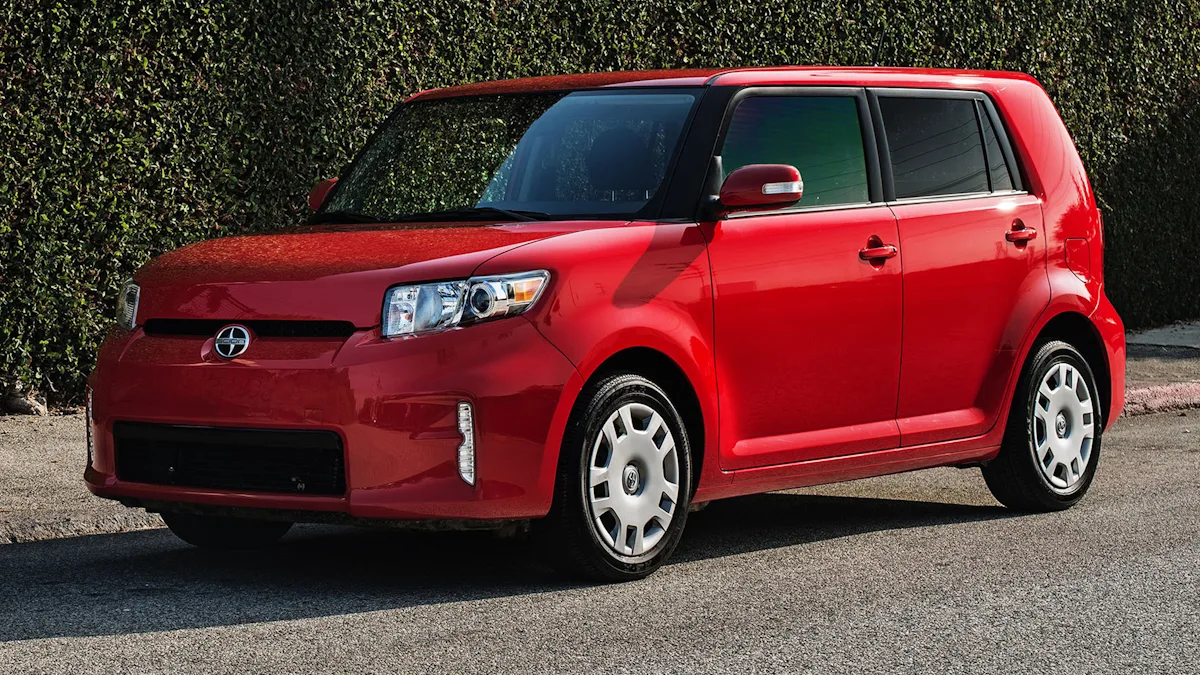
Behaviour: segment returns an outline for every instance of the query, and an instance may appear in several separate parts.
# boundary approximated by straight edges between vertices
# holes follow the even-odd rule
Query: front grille
[[[167,319],[159,318],[146,320],[143,328],[146,334],[164,336],[213,336],[222,328],[231,324],[243,325],[252,330],[259,338],[347,338],[355,332],[354,323],[342,321],[247,320],[243,321],[215,319]]]
[[[181,426],[126,422],[114,424],[116,471],[119,480],[151,484],[254,492],[317,495],[343,495],[345,491],[344,455],[340,437],[331,431],[249,429]]]

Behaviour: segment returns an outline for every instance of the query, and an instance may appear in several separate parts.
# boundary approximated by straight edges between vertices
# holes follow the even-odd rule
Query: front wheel
[[[646,577],[666,562],[678,543],[688,514],[692,472],[689,438],[681,416],[662,388],[638,374],[613,374],[588,387],[581,396],[582,405],[574,412],[561,452],[554,505],[542,528],[570,573],[600,581],[625,581]]]
[[[983,467],[983,474],[989,488],[998,501],[1011,508],[1027,511],[1054,511],[1069,508],[1081,499],[1091,484],[1099,461],[1103,423],[1094,375],[1088,363],[1072,345],[1060,341],[1048,341],[1038,347],[1018,382],[1001,451],[996,458]]]
[[[285,522],[190,514],[175,512],[163,512],[162,518],[173,534],[188,543],[201,548],[224,550],[241,550],[259,548],[270,544],[281,538],[291,527],[293,523]]]

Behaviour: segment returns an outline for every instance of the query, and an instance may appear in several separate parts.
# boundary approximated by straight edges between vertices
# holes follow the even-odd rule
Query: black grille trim
[[[252,330],[257,337],[267,338],[348,338],[357,330],[352,322],[343,321],[248,320],[196,319],[148,319],[142,327],[146,334],[157,336],[213,336],[223,327],[233,324],[243,325]]]
[[[282,430],[187,426],[126,422],[116,422],[114,426],[116,473],[119,480],[158,485],[297,495],[343,496],[346,491],[344,454],[340,436],[331,431],[311,430]]]

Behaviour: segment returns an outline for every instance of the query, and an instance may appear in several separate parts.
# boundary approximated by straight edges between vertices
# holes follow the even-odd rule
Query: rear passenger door
[[[970,437],[986,433],[997,420],[1020,345],[1049,298],[1041,201],[1022,190],[1021,178],[1000,119],[987,96],[980,93],[912,90],[871,90],[870,100],[881,143],[881,162],[887,199],[897,219],[900,245],[904,258],[904,330],[897,421],[905,447]]]
[[[898,447],[899,436],[894,417],[900,365],[901,329],[901,257],[862,260],[860,249],[896,245],[896,220],[882,199],[871,119],[864,90],[835,88],[749,89],[733,101],[718,148],[724,175],[748,164],[789,164],[799,169],[804,183],[803,198],[794,208],[734,214],[711,225],[709,252],[714,291],[714,327],[721,411],[720,458],[723,470],[746,469]]]

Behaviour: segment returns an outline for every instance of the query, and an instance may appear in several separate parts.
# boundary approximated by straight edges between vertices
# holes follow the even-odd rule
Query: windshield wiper
[[[512,210],[495,207],[462,207],[454,209],[417,213],[402,216],[399,221],[443,220],[460,218],[467,219],[474,219],[500,216],[505,219],[524,222],[550,219],[552,215],[544,212],[527,210]]]
[[[381,222],[380,218],[366,214],[356,212],[336,210],[323,212],[315,215],[310,219],[310,224],[339,223],[374,223]]]
[[[308,221],[308,225],[320,225],[327,222],[381,222],[376,216],[358,213],[358,211],[323,211],[321,213],[314,215]]]

